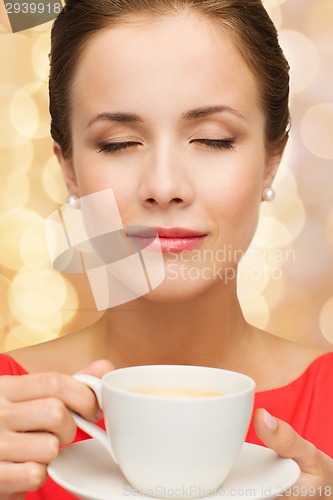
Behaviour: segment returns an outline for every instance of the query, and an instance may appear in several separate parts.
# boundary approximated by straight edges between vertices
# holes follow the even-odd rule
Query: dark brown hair
[[[281,154],[287,142],[290,122],[288,102],[289,98],[289,67],[278,41],[277,31],[260,0],[67,0],[64,8],[55,21],[51,32],[50,77],[49,83],[51,126],[51,136],[60,145],[64,158],[70,157],[72,150],[70,127],[71,102],[70,89],[78,62],[85,46],[98,31],[121,23],[136,15],[146,15],[159,17],[175,12],[190,11],[206,17],[220,25],[230,33],[243,57],[257,79],[262,108],[266,118],[266,149],[273,154]]]

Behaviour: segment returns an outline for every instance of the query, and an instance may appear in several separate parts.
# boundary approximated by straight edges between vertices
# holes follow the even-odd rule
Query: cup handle
[[[105,447],[113,459],[116,464],[118,465],[112,446],[107,433],[95,424],[87,420],[75,412],[71,410],[70,411],[75,422],[78,427],[87,433]],[[83,374],[74,374],[72,377],[88,386],[95,394],[99,405],[101,409],[103,409],[102,392],[102,382],[100,378],[95,377],[91,375]]]

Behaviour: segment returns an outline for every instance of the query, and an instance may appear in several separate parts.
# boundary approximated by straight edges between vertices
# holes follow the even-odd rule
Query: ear
[[[53,142],[53,151],[57,159],[62,171],[63,177],[65,181],[69,194],[79,196],[77,182],[75,172],[71,158],[65,159],[62,153],[62,151],[60,146],[57,142]]]

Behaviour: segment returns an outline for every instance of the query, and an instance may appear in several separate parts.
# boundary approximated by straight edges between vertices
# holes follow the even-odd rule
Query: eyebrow
[[[225,112],[230,113],[236,116],[237,117],[245,120],[245,117],[240,113],[236,110],[228,106],[210,106],[208,107],[204,107],[188,111],[182,115],[183,120],[184,119],[197,119],[201,118],[215,114]]]
[[[123,113],[119,112],[113,113],[105,112],[99,114],[92,119],[88,124],[87,128],[91,127],[94,124],[99,121],[107,121],[123,123],[130,123],[143,122],[142,118],[138,115],[130,113]]]
[[[241,119],[245,120],[244,116],[236,110],[228,106],[208,106],[188,111],[182,114],[182,119],[191,120],[203,118],[212,115],[225,112],[230,113]],[[93,125],[97,122],[102,121],[108,121],[122,123],[142,123],[143,119],[139,115],[131,113],[126,113],[118,112],[112,113],[108,112],[104,112],[97,115],[88,123],[87,128],[91,127]]]

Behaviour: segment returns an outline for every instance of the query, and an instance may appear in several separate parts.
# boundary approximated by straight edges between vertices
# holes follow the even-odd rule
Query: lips
[[[176,228],[164,228],[160,227],[144,228],[132,228],[132,230],[128,230],[128,235],[138,246],[145,247],[149,245],[151,250],[162,250],[163,253],[172,252],[181,252],[185,250],[191,250],[199,247],[202,243],[207,234],[202,232],[196,231],[191,229],[175,227]]]
[[[155,230],[160,238],[172,239],[176,239],[178,238],[182,239],[185,238],[189,239],[192,238],[196,238],[206,236],[206,234],[188,229],[180,228],[155,228]]]

